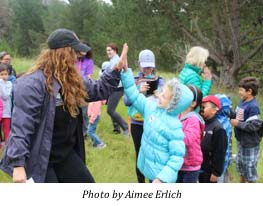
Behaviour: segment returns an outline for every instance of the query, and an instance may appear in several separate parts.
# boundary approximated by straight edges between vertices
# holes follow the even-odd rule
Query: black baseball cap
[[[70,30],[62,28],[61,28],[52,32],[49,36],[47,40],[48,46],[51,49],[56,49],[60,48],[69,47],[73,48],[76,52],[86,52],[86,53],[91,50],[91,48],[85,44],[82,43],[74,32]]]

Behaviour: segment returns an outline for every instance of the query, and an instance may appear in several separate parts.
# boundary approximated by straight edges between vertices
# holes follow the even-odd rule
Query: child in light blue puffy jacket
[[[166,83],[158,97],[158,102],[149,101],[142,93],[141,95],[136,87],[131,69],[128,69],[127,56],[124,55],[123,59],[124,65],[124,69],[121,75],[121,79],[125,93],[131,103],[142,115],[144,119],[142,140],[137,163],[138,168],[143,174],[147,178],[154,183],[158,183],[165,182],[169,183],[176,182],[178,173],[183,163],[185,151],[184,136],[182,129],[182,124],[178,118],[178,114],[188,108],[192,102],[193,98],[193,93],[186,86],[182,84],[175,78],[174,78]],[[124,44],[124,50],[128,51],[128,46]]]

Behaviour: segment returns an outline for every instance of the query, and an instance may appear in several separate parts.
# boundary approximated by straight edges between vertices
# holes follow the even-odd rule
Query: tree
[[[8,0],[1,0],[0,3],[0,39],[4,39],[8,37],[8,35],[10,27],[10,18],[9,11]]]
[[[193,45],[199,45],[208,48],[210,52],[210,56],[213,60],[220,68],[219,74],[220,83],[226,85],[231,86],[235,85],[239,71],[245,65],[256,55],[262,50],[263,46],[262,30],[263,18],[262,13],[256,12],[256,6],[258,11],[262,11],[263,5],[262,1],[243,1],[239,0],[209,1],[202,1],[203,5],[199,1],[191,0],[187,2],[183,1],[171,0],[167,1],[161,0],[148,0],[159,15],[163,15],[170,19],[175,30],[180,30],[191,43]],[[248,13],[252,20],[246,18]]]
[[[129,51],[129,63],[133,68],[137,66],[138,55],[140,51],[144,49],[148,49],[152,50],[155,54],[156,58],[156,64],[159,70],[161,68],[167,70],[171,68],[172,60],[169,50],[166,45],[171,39],[176,38],[176,34],[173,33],[169,24],[170,22],[165,18],[159,15],[156,15],[152,9],[148,1],[136,0],[112,0],[112,10],[108,14],[109,17],[108,24],[112,28],[109,28],[109,33],[111,36],[113,41],[117,42],[120,45],[124,43],[124,42],[128,42],[130,50]]]
[[[60,28],[65,27],[65,22],[68,20],[67,13],[68,4],[64,2],[59,0],[45,0],[44,3],[44,11],[42,17],[45,33],[49,34],[56,29]]]
[[[43,5],[41,0],[11,0],[11,4],[13,23],[14,26],[12,32],[14,42],[18,49],[19,54],[26,56],[32,55],[34,53],[35,49],[39,47],[39,42],[43,42],[44,34],[44,27],[41,16],[43,13]]]

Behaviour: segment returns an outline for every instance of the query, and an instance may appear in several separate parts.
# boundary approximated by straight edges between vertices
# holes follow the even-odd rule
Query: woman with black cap
[[[48,48],[41,53],[33,67],[22,77],[18,81],[14,89],[14,106],[12,120],[12,127],[8,143],[2,161],[1,159],[0,168],[12,176],[14,182],[25,182],[29,179],[39,182],[95,182],[85,164],[85,156],[84,139],[82,131],[82,117],[81,106],[85,105],[85,100],[94,101],[107,98],[115,89],[118,86],[120,77],[119,70],[123,62],[120,61],[113,71],[104,73],[99,80],[82,79],[80,74],[75,67],[78,53],[87,53],[91,48],[81,42],[74,32],[66,29],[58,29],[51,33],[48,39]]]

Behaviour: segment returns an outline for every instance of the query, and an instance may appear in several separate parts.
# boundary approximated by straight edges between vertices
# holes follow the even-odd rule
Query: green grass
[[[104,150],[93,149],[91,145],[91,141],[89,140],[86,141],[87,160],[87,164],[97,182],[136,182],[135,167],[135,154],[133,148],[133,143],[131,137],[125,137],[123,134],[115,135],[112,131],[113,128],[110,117],[106,113],[106,106],[104,106],[100,122],[98,126],[98,132],[100,138],[108,145]],[[121,103],[117,109],[121,114],[125,110],[125,106]],[[124,115],[126,120],[128,115]]]
[[[12,64],[18,74],[19,73],[25,71],[27,71],[33,64],[33,59],[23,58],[13,58],[12,60]]]
[[[108,146],[104,149],[100,150],[92,148],[90,139],[85,142],[86,152],[86,163],[92,174],[97,182],[110,183],[132,183],[137,181],[135,170],[135,155],[133,143],[131,137],[126,137],[122,135],[115,135],[112,131],[113,127],[110,118],[106,112],[106,106],[103,106],[102,111],[101,120],[98,126],[97,133]],[[239,103],[238,89],[231,91],[214,86],[212,92],[212,93],[225,93],[232,97],[234,107]],[[28,61],[27,59],[19,59],[13,61],[13,65],[17,70],[22,71],[29,68],[32,64],[32,60]],[[261,148],[258,167],[259,182],[263,182],[263,152]],[[231,182],[239,182],[239,178],[236,171],[235,165],[233,162],[229,167]],[[118,106],[117,110],[127,121],[128,117],[127,114],[127,109],[124,105],[123,100],[121,100]],[[11,182],[11,178],[0,170],[0,182]],[[256,97],[261,107],[261,111],[263,111],[263,95],[261,93]],[[168,79],[173,77],[174,75],[170,73],[160,73],[160,75]],[[236,145],[235,138],[233,138],[233,153],[236,153]],[[98,69],[96,68],[94,77],[97,78]]]
[[[112,183],[117,182],[136,182],[135,167],[135,155],[131,136],[127,137],[121,134],[116,135],[112,131],[113,128],[110,117],[106,114],[106,106],[103,106],[102,111],[101,121],[100,121],[97,129],[97,133],[101,138],[108,146],[104,149],[93,149],[91,143],[90,139],[85,140],[86,154],[86,163],[92,174],[97,182],[108,182]],[[126,108],[123,103],[123,101],[121,101],[117,109],[118,112],[122,113],[125,119],[127,119]],[[0,182],[10,182],[11,180],[7,175],[0,171]]]

